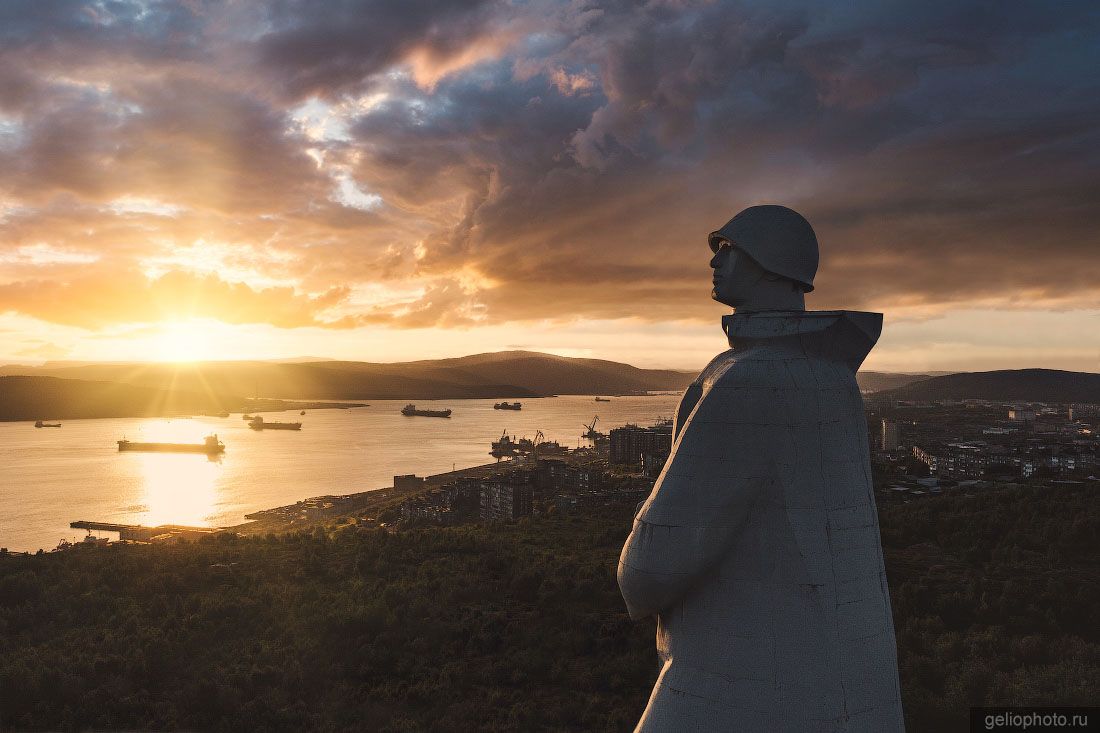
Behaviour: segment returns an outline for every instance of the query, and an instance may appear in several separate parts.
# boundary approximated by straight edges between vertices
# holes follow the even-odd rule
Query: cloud
[[[299,294],[289,287],[252,288],[248,284],[227,282],[214,275],[197,275],[174,270],[153,279],[135,271],[118,272],[104,268],[98,268],[64,282],[56,280],[23,280],[0,285],[0,311],[14,311],[49,322],[92,329],[123,323],[143,323],[200,318],[213,318],[232,324],[263,323],[285,328],[327,325],[324,313],[347,298],[347,289],[337,286],[316,295]]]
[[[484,320],[482,313],[484,308],[461,283],[454,280],[444,280],[431,284],[421,295],[410,301],[391,303],[346,317],[338,322],[341,327],[354,327],[368,325],[381,325],[411,328],[435,326],[448,327],[472,326]]]
[[[1037,6],[934,2],[908,6],[811,2],[630,2],[466,0],[458,3],[286,0],[274,4],[15,2],[0,11],[0,307],[56,322],[95,326],[167,317],[183,305],[227,321],[320,326],[464,327],[513,321],[636,318],[652,321],[712,319],[705,235],[746,205],[778,201],[802,211],[818,230],[823,262],[810,307],[874,308],[917,317],[961,307],[1063,309],[1092,304],[1100,293],[1098,184],[1100,20],[1090,2],[1063,2],[1056,13]],[[415,295],[363,303],[352,295],[377,286]]]
[[[499,53],[503,45],[499,31],[510,5],[494,0],[460,0],[443,4],[429,0],[407,0],[401,3],[363,0],[333,4],[324,0],[294,0],[274,5],[267,20],[272,29],[257,41],[258,67],[275,81],[286,96],[301,99],[310,96],[332,97],[344,92],[359,91],[368,86],[371,78],[403,63],[411,66],[418,81],[429,88],[445,76]]]
[[[63,359],[69,355],[69,350],[54,343],[35,339],[30,341],[30,345],[20,349],[15,352],[15,356],[47,360],[52,360]]]

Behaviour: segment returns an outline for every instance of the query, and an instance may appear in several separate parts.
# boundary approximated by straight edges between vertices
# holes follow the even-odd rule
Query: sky
[[[1100,5],[1094,2],[894,1],[588,2],[581,0],[409,0],[145,1],[6,0],[0,4],[0,361],[328,357],[392,362],[517,348],[619,360],[643,366],[697,369],[726,345],[718,322],[729,309],[710,300],[708,233],[751,204],[780,203],[802,212],[818,232],[822,261],[807,308],[882,311],[884,334],[863,368],[892,371],[967,370],[1040,367],[1100,372]]]

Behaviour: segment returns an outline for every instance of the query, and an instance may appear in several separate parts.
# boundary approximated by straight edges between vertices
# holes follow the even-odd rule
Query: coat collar
[[[837,360],[846,364],[855,372],[877,341],[881,332],[882,313],[838,311],[768,311],[744,314],[735,313],[722,318],[722,326],[732,348],[743,347],[755,342],[788,338],[796,341],[806,354]]]

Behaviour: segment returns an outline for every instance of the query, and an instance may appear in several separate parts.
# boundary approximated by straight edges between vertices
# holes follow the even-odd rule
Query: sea
[[[604,432],[627,423],[646,425],[673,415],[680,396],[673,394],[611,397],[609,402],[596,402],[593,396],[565,396],[523,400],[522,411],[494,410],[494,400],[428,400],[415,403],[421,408],[453,410],[451,418],[405,417],[400,411],[407,401],[372,400],[367,407],[262,413],[267,421],[302,421],[301,431],[252,431],[237,412],[226,418],[200,417],[161,419],[136,418],[64,420],[61,428],[35,428],[32,422],[0,422],[0,546],[14,552],[54,549],[61,540],[80,540],[85,533],[68,525],[76,520],[149,525],[230,526],[247,521],[244,515],[316,496],[349,494],[391,487],[396,474],[430,475],[491,462],[490,443],[503,435],[534,438],[537,431],[569,448],[587,444],[580,437],[596,415],[596,429]],[[201,442],[208,434],[217,434],[227,448],[217,460],[200,454],[118,452],[118,439],[152,442]]]

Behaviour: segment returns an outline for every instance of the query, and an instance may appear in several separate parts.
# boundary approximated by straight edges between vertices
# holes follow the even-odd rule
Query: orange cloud
[[[152,280],[137,271],[114,272],[100,269],[86,275],[63,282],[54,280],[27,280],[0,285],[0,311],[11,311],[54,323],[93,329],[120,323],[145,323],[201,317],[215,318],[230,324],[263,323],[286,328],[327,325],[324,312],[340,304],[347,296],[348,288],[336,286],[314,296],[300,294],[290,287],[255,289],[243,283],[228,283],[213,275],[203,276],[173,270]]]

